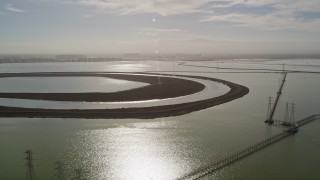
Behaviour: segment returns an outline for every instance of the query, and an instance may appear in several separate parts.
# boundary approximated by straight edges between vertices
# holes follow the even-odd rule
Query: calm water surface
[[[202,67],[187,67],[179,66],[173,62],[160,62],[153,61],[147,62],[79,63],[23,64],[1,64],[0,72],[67,71],[102,71],[125,72],[154,71],[184,71],[174,73],[206,76],[224,79],[247,86],[250,90],[249,94],[244,97],[225,104],[181,116],[148,120],[130,119],[98,119],[4,118],[0,118],[0,179],[24,179],[25,172],[24,150],[33,149],[35,159],[34,163],[38,179],[56,179],[53,163],[59,160],[65,164],[66,176],[70,178],[74,176],[74,169],[80,168],[89,179],[174,179],[199,167],[203,167],[229,154],[280,131],[278,127],[268,127],[263,122],[266,116],[267,102],[267,97],[275,95],[281,74],[273,73],[222,73],[225,71]],[[320,179],[320,174],[318,170],[320,159],[320,121],[315,121],[303,127],[296,135],[277,143],[209,176],[203,179]],[[277,120],[283,118],[285,101],[295,102],[297,106],[296,113],[296,120],[320,112],[320,101],[319,97],[320,83],[320,74],[289,74],[276,115]],[[225,63],[225,66],[246,67],[264,66],[282,69],[281,65],[274,65],[274,60],[263,64],[245,64],[253,62],[246,61],[246,63],[240,62]],[[305,64],[320,64],[315,60],[285,60],[286,64],[292,63]],[[192,64],[213,66],[217,63],[203,62]],[[296,69],[306,67],[290,66]],[[320,69],[307,67],[314,70]]]
[[[114,92],[127,90],[135,88],[143,87],[149,85],[146,83],[129,81],[109,78],[101,77],[10,77],[6,78],[0,78],[0,93],[8,92],[17,93],[21,92],[30,93],[73,93],[96,92]]]

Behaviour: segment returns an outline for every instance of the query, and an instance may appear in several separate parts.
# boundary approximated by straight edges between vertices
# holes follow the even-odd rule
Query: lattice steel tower
[[[33,152],[31,150],[27,150],[25,151],[26,157],[26,179],[29,180],[35,180],[37,179],[36,176],[33,164]]]

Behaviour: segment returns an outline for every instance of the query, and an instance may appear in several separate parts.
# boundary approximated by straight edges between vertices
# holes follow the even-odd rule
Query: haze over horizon
[[[148,53],[206,53],[257,54],[274,53],[279,54],[316,53],[320,52],[320,2],[315,0],[187,0],[82,0],[1,0],[0,5],[0,20],[1,24],[0,37],[0,54],[29,53],[83,53],[87,54],[98,53],[123,53],[127,52]]]

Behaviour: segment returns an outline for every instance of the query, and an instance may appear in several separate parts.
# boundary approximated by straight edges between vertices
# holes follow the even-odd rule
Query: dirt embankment
[[[21,74],[6,74],[0,75],[0,78],[9,77],[72,77],[87,76],[101,77],[133,81],[139,82],[148,83],[149,85],[138,88],[123,91],[108,93],[99,92],[81,93],[0,93],[0,98],[30,99],[35,100],[69,101],[80,102],[110,102],[133,101],[137,101],[155,99],[164,99],[193,94],[197,92],[201,91],[206,87],[202,84],[194,81],[179,78],[159,76],[134,75],[132,74],[103,74],[81,73],[25,73]]]
[[[113,119],[122,118],[136,118],[147,119],[181,115],[222,104],[244,96],[250,91],[247,87],[227,81],[213,78],[196,76],[180,76],[183,77],[188,77],[209,80],[225,84],[231,88],[229,92],[221,96],[199,101],[184,103],[180,104],[137,108],[109,109],[95,109],[73,110],[38,109],[30,108],[26,108],[6,107],[0,106],[0,117],[26,117],[65,118],[86,118],[90,119],[101,118],[115,118]],[[189,93],[188,89],[192,89],[192,83],[183,83],[179,84],[180,78],[171,78],[173,84],[178,83],[180,88],[173,88],[170,86],[165,86],[160,90],[166,91],[167,96],[181,96],[180,89],[184,89]],[[139,94],[148,94],[149,98],[155,99],[149,88],[138,88]],[[149,81],[152,87],[151,81],[154,81],[153,76],[147,76],[147,75],[138,81],[143,82]],[[132,80],[135,76],[133,75],[118,77],[116,79]],[[75,76],[88,76],[88,73],[72,73]],[[65,73],[56,74],[48,73],[54,76],[64,76],[71,73]],[[36,75],[40,77],[48,74],[43,73]],[[159,88],[156,83],[153,88]],[[93,76],[97,76],[97,74],[89,73]],[[132,100],[133,97],[129,96],[129,100]],[[5,77],[6,75],[0,75],[0,77]],[[27,74],[20,74],[20,77]],[[135,96],[135,93],[130,95]],[[122,92],[126,94],[126,91]]]

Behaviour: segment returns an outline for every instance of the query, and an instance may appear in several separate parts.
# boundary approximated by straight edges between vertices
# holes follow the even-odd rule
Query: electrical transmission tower
[[[287,101],[286,106],[286,111],[284,113],[284,120],[283,118],[284,124],[282,125],[289,126],[290,126],[289,115],[289,104]]]
[[[268,106],[266,119],[267,121],[270,117],[271,110],[272,106],[272,97],[269,97],[268,100]]]
[[[73,171],[75,171],[75,177],[72,179],[77,180],[85,180],[83,172],[81,169],[77,169]]]
[[[294,124],[295,121],[294,117],[295,109],[295,105],[293,102],[291,105],[290,121],[290,123]]]
[[[64,164],[60,162],[56,162],[55,164],[55,168],[54,168],[57,172],[57,174],[56,174],[59,180],[63,180],[64,178],[64,169],[63,168]]]
[[[25,151],[26,157],[26,171],[27,169],[26,174],[26,179],[29,180],[35,180],[37,179],[36,176],[33,164],[33,154],[31,150],[27,150]]]
[[[287,101],[286,106],[284,118],[284,123],[287,124],[288,124],[289,118],[289,104]]]

